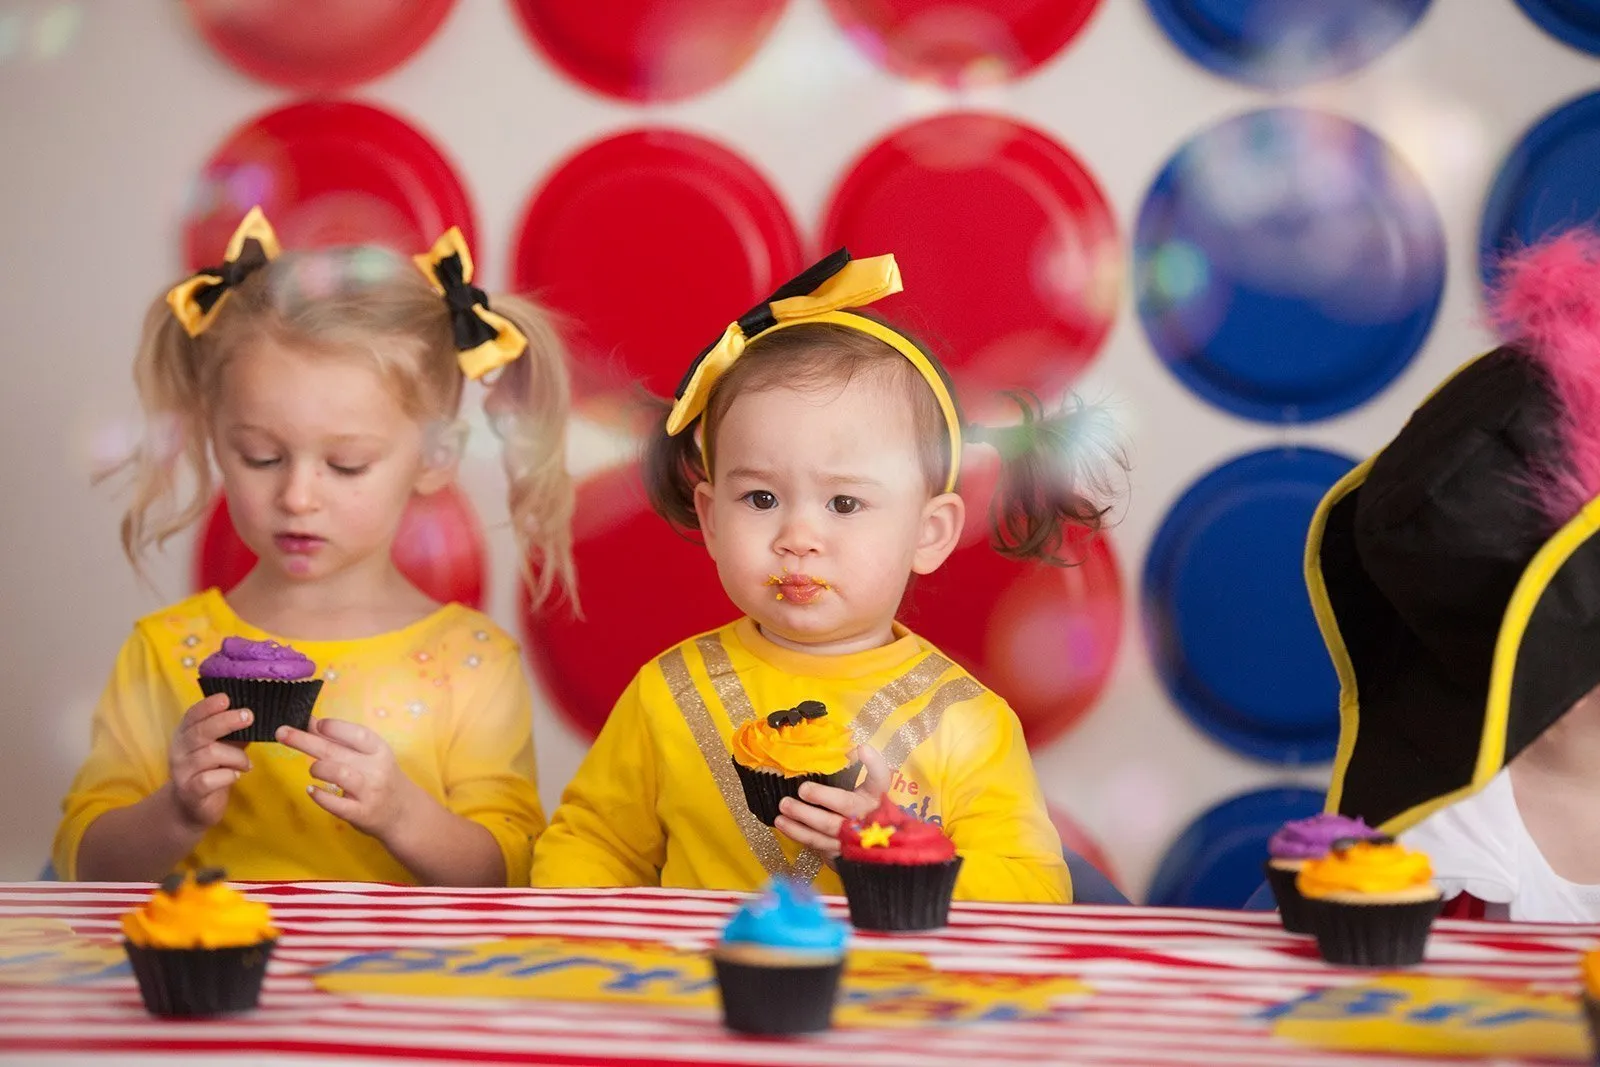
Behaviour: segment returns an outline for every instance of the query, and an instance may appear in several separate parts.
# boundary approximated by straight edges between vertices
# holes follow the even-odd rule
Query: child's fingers
[[[195,751],[219,740],[224,736],[248,724],[253,718],[253,713],[247,708],[229,709],[225,695],[219,694],[217,698],[208,698],[191,708],[180,724],[179,734],[183,739],[182,747],[188,751]]]
[[[185,790],[193,800],[198,801],[215,792],[228,788],[240,778],[240,771],[230,768],[215,768],[194,774],[188,781]]]
[[[288,747],[319,760],[335,757],[341,752],[341,747],[315,733],[304,731],[286,725],[279,727],[275,734],[275,740]]]
[[[861,793],[824,785],[814,782],[805,782],[799,788],[799,797],[808,805],[829,810],[847,818],[855,818],[870,812],[876,805],[875,799],[869,799]]]
[[[313,724],[313,730],[322,736],[347,747],[368,755],[381,752],[385,744],[379,735],[361,724],[333,718],[317,719]]]
[[[838,853],[839,847],[836,837],[825,834],[785,814],[781,814],[775,819],[774,827],[802,846],[809,847],[827,857]]]
[[[825,807],[815,806],[787,797],[780,802],[780,812],[789,818],[825,836],[830,840],[836,840],[844,820],[840,815]]]
[[[207,769],[226,768],[243,772],[251,769],[251,763],[244,749],[236,747],[227,743],[215,742],[194,751],[190,758],[193,765]]]
[[[347,822],[353,822],[360,812],[360,806],[358,802],[349,797],[340,795],[331,789],[323,788],[313,784],[307,787],[308,794],[319,806]]]
[[[317,760],[308,769],[312,778],[338,788],[343,794],[360,796],[366,779],[359,769],[335,760]]]
[[[856,790],[857,794],[870,797],[874,802],[889,790],[892,780],[892,774],[881,754],[871,744],[863,744],[857,747],[855,758],[861,762],[866,771],[866,778]]]

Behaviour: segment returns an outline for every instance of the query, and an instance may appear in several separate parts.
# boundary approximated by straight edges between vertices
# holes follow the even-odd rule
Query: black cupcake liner
[[[1586,992],[1581,997],[1583,1015],[1587,1022],[1591,1042],[1595,1050],[1595,1056],[1592,1062],[1600,1064],[1600,1002]]]
[[[732,761],[741,781],[750,811],[765,825],[772,826],[779,813],[779,803],[786,797],[798,797],[800,786],[808,781],[849,790],[855,789],[861,767],[861,763],[853,763],[840,771],[828,775],[818,774],[791,776],[749,769],[736,761]]]
[[[159,1016],[206,1016],[249,1011],[256,1007],[275,939],[240,947],[183,949],[142,947],[125,940],[124,945],[147,1011]]]
[[[1323,959],[1330,963],[1349,966],[1378,967],[1403,966],[1421,962],[1432,923],[1444,906],[1441,898],[1405,903],[1353,903],[1304,898],[1304,909]]]
[[[324,681],[317,678],[290,681],[269,679],[241,679],[201,676],[198,681],[205,696],[227,693],[232,708],[249,708],[253,714],[252,723],[226,735],[220,740],[234,742],[273,742],[279,726],[288,725],[304,731],[308,728],[312,710]]]
[[[845,891],[852,925],[859,929],[878,931],[921,931],[946,927],[952,894],[962,863],[960,855],[947,862],[915,865],[851,861],[840,856],[835,863]]]
[[[748,1034],[775,1035],[809,1033],[828,1029],[844,962],[843,958],[823,965],[762,965],[732,962],[713,955],[712,959],[723,1006],[725,1024],[729,1029]]]
[[[1304,899],[1297,887],[1298,870],[1278,868],[1269,862],[1265,866],[1266,878],[1275,900],[1283,928],[1290,933],[1309,934],[1312,930]]]

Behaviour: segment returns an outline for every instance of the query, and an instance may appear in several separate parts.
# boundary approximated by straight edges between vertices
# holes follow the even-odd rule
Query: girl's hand
[[[892,776],[880,753],[870,745],[862,744],[852,754],[852,759],[860,762],[867,772],[864,780],[853,792],[809,781],[800,787],[800,800],[785,797],[780,804],[780,813],[774,827],[796,842],[815,851],[831,864],[840,851],[838,833],[845,821],[866,815],[876,808],[882,795],[888,791]]]
[[[221,742],[222,737],[249,724],[254,717],[249,709],[230,709],[227,694],[214,694],[192,705],[180,721],[168,749],[168,768],[172,794],[185,829],[198,835],[216,825],[224,814],[232,785],[251,765],[241,744]]]
[[[401,825],[419,790],[399,768],[390,745],[379,735],[361,724],[332,718],[314,718],[309,732],[285,726],[278,729],[276,740],[313,758],[309,771],[313,778],[331,788],[314,784],[307,789],[313,800],[326,810],[381,841],[386,841],[397,825]]]

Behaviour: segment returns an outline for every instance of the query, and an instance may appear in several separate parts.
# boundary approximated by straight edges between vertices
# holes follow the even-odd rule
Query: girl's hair
[[[146,316],[133,372],[147,427],[139,448],[96,480],[127,470],[133,497],[120,526],[123,549],[141,575],[144,552],[191,526],[207,508],[216,484],[209,453],[211,412],[221,373],[231,358],[263,338],[303,351],[369,356],[407,414],[431,427],[449,427],[459,414],[464,385],[446,302],[411,263],[380,247],[364,246],[281,254],[229,290],[210,327],[191,338],[162,297],[155,299]],[[493,311],[514,323],[528,339],[527,349],[487,388],[484,409],[502,443],[510,516],[534,604],[542,603],[556,584],[576,603],[570,532],[575,492],[566,466],[565,439],[570,396],[563,344],[548,314],[530,300],[498,295],[491,300]]]
[[[710,479],[718,427],[737,395],[779,387],[845,386],[860,375],[882,375],[909,399],[921,465],[930,495],[938,493],[947,482],[950,460],[946,421],[932,389],[902,353],[867,333],[838,324],[808,322],[757,337],[712,388],[700,424],[673,437],[665,433],[666,404],[646,447],[643,472],[649,498],[655,511],[683,532],[699,529],[694,503],[695,486]],[[1001,457],[1000,480],[989,511],[992,547],[1005,556],[1066,566],[1071,562],[1061,554],[1068,527],[1100,530],[1115,494],[1114,471],[1129,466],[1107,411],[1072,399],[1061,410],[1049,413],[1028,393],[1008,393],[1021,410],[1021,423],[996,429],[962,422],[964,441],[994,445]],[[948,387],[951,381],[939,362],[919,344]]]

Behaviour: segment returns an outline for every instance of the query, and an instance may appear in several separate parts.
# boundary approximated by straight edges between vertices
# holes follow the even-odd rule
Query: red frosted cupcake
[[[947,924],[949,905],[962,861],[953,844],[937,826],[901,809],[885,794],[874,811],[840,827],[841,854],[836,864],[846,893],[852,924],[861,930],[910,931],[935,929]]]

